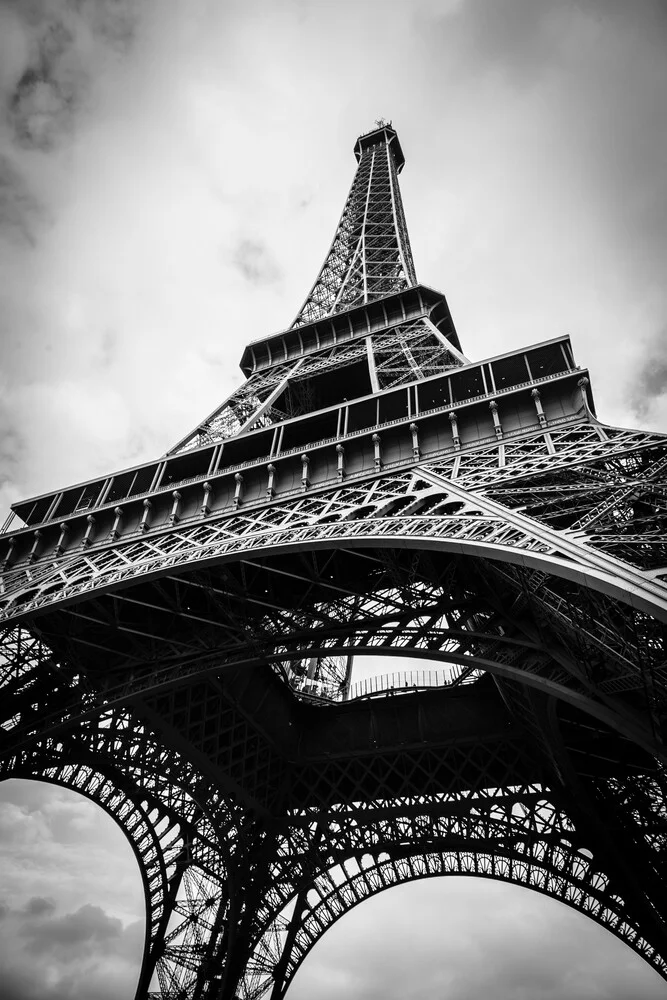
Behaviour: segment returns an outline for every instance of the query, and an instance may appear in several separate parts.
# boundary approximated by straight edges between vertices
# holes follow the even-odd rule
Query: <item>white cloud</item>
[[[105,911],[125,924],[138,919],[142,915],[143,900],[137,865],[128,842],[118,827],[99,807],[82,796],[50,784],[16,780],[2,783],[0,797],[0,868],[2,872],[2,900],[12,908],[21,908],[30,897],[52,896],[57,900],[59,908],[66,911],[75,910],[86,904],[104,903]]]
[[[52,785],[16,779],[0,785],[0,865],[2,888],[0,895],[0,977],[3,1000],[113,1000],[133,994],[140,966],[144,930],[142,886],[134,856],[121,830],[98,806],[77,794]]]

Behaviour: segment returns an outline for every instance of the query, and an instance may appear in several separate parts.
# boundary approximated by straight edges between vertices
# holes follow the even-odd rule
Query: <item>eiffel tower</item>
[[[395,129],[383,120],[354,144],[357,169],[330,251],[290,329],[248,344],[240,361],[246,382],[162,458],[106,477],[17,503],[2,536],[1,778],[30,777],[65,785],[96,801],[124,830],[141,868],[146,899],[146,937],[137,998],[279,1000],[310,949],[336,920],[373,894],[408,880],[452,874],[490,877],[534,889],[574,907],[612,931],[667,979],[667,874],[665,793],[665,622],[667,618],[667,436],[608,426],[597,418],[588,373],[576,365],[567,336],[474,362],[465,357],[445,297],[416,279],[398,181],[405,160]],[[356,654],[431,660],[434,670],[403,669],[356,684],[351,671]]]

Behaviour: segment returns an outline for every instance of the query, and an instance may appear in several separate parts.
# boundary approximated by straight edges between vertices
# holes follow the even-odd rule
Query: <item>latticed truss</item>
[[[211,442],[218,441],[233,437],[243,431],[261,426],[267,426],[277,420],[284,419],[289,414],[280,411],[271,405],[284,391],[291,376],[297,375],[298,365],[280,365],[245,382],[237,389],[185,439],[174,448],[174,452],[184,451]]]
[[[459,367],[465,360],[464,355],[427,319],[419,317],[337,346],[327,346],[288,364],[279,364],[266,370],[256,371],[192,432],[178,443],[169,454],[177,454],[274,425],[321,409],[334,400],[325,376],[335,374],[348,388],[352,396],[360,365],[369,366],[367,388],[377,390],[388,389]]]
[[[229,913],[228,863],[237,831],[231,810],[221,795],[191,764],[163,744],[135,714],[122,709],[91,713],[86,699],[79,694],[79,718],[74,739],[70,726],[64,740],[55,735],[14,754],[3,755],[0,777],[37,777],[77,791],[101,806],[123,829],[133,849],[142,876],[147,908],[144,954],[137,995],[146,996],[152,977],[159,985],[160,997],[190,996],[206,975],[199,961]],[[5,665],[13,647],[19,651],[6,675],[4,690],[18,704],[35,695],[36,678],[53,666],[45,647],[22,629],[3,640],[2,654]],[[5,735],[12,722],[5,720],[3,727]]]
[[[454,350],[452,345],[439,338],[431,325],[422,321],[412,321],[372,338],[372,344],[375,370],[379,389],[387,389],[418,379],[425,378],[462,364],[462,355]]]
[[[293,325],[298,326],[417,284],[398,182],[398,173],[404,163],[396,132],[388,125],[383,125],[357,140],[355,150],[359,165],[330,249],[320,272]]]
[[[579,575],[593,573],[604,576],[615,589],[639,588],[649,603],[664,607],[665,521],[659,507],[652,507],[651,530],[646,532],[645,510],[656,490],[666,489],[665,439],[658,435],[620,431],[585,422],[579,426],[532,437],[519,446],[496,445],[465,457],[454,454],[447,462],[413,463],[403,472],[382,472],[345,479],[339,488],[308,491],[284,502],[263,502],[219,519],[207,516],[158,534],[141,533],[122,544],[88,549],[61,561],[17,567],[4,573],[0,604],[5,621],[69,600],[178,567],[287,545],[294,548],[327,543],[339,545],[355,539],[378,545],[397,537],[437,540],[441,545],[497,555],[519,548],[531,553],[531,563]],[[585,492],[581,482],[589,481],[589,502],[597,512],[604,491],[617,495],[625,474],[627,495],[636,496],[636,468],[648,470],[647,501],[636,498],[637,524],[624,508],[621,526],[612,533],[570,526],[578,523]],[[510,496],[525,501],[529,495],[542,499],[544,479],[566,483],[569,477],[574,484],[560,487],[575,506],[572,515],[563,502],[559,527],[510,507]]]
[[[604,925],[632,941],[634,948],[650,960],[653,948],[625,924],[622,901],[616,898],[609,899],[607,876],[597,869],[587,849],[572,844],[577,832],[569,817],[550,802],[541,786],[525,786],[483,796],[451,797],[440,815],[429,813],[411,819],[381,820],[359,832],[357,850],[322,872],[265,930],[248,966],[239,993],[241,997],[282,996],[309,951],[330,926],[364,900],[395,885],[422,878],[455,875],[486,877],[521,885],[555,897]],[[418,854],[405,845],[417,842],[421,845]]]
[[[356,144],[359,168],[329,255],[292,329],[247,346],[241,365],[247,380],[205,421],[158,462],[15,505],[23,525],[0,540],[0,691],[0,777],[33,776],[78,790],[104,807],[128,835],[143,875],[147,915],[146,943],[136,1000],[279,1000],[312,946],[332,923],[370,895],[409,879],[467,873],[531,887],[586,913],[626,942],[667,978],[667,832],[664,729],[667,718],[667,437],[605,426],[596,417],[586,375],[576,367],[567,337],[474,364],[464,357],[443,295],[416,284],[396,178],[403,162],[395,131],[383,123]],[[353,682],[357,654],[396,657],[397,669],[363,687]],[[430,661],[438,672],[403,670],[400,656]]]

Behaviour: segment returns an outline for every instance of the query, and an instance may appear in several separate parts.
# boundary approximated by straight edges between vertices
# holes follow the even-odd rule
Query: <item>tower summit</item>
[[[398,180],[405,161],[396,131],[389,125],[381,122],[377,128],[359,137],[354,147],[358,168],[332,243],[322,268],[292,326],[298,326],[405,289],[417,284]]]
[[[472,363],[463,352],[445,297],[416,280],[398,182],[404,158],[395,129],[381,121],[355,144],[357,171],[325,263],[292,326],[247,345],[240,361],[246,381],[167,453],[151,462],[16,503],[0,540],[0,705],[0,777],[34,777],[76,789],[106,808],[125,832],[143,873],[147,934],[136,1000],[280,1000],[318,937],[351,907],[388,886],[430,875],[471,874],[518,883],[563,901],[607,927],[667,978],[667,880],[665,818],[665,760],[667,576],[667,438],[605,425],[596,416],[588,373],[577,366],[566,336]],[[352,660],[356,654],[396,656],[397,670],[368,684],[355,682]],[[429,660],[438,671],[402,670],[400,656]]]

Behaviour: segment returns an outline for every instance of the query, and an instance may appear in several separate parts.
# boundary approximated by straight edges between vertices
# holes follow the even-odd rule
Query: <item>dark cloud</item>
[[[3,1000],[47,1000],[47,998],[60,999],[53,997],[53,993],[39,978],[32,969],[27,967],[23,969],[0,967],[0,973],[2,977],[2,992]]]
[[[66,953],[79,952],[81,944],[104,944],[107,949],[118,944],[122,937],[123,926],[120,920],[110,917],[98,906],[86,904],[74,913],[66,914],[61,917],[37,923],[32,922],[22,927],[21,934],[28,940],[27,949],[34,954],[42,954],[46,952],[58,950],[61,956]],[[44,910],[30,915],[44,916]]]
[[[118,342],[118,337],[115,330],[108,328],[102,332],[101,338],[99,358],[101,367],[106,368],[112,364],[117,354]]]
[[[98,905],[85,904],[73,912],[58,915],[56,905],[50,898],[32,897],[22,907],[2,907],[3,934],[0,940],[0,995],[3,1000],[115,1000],[119,997],[132,995],[138,974],[143,943],[143,928],[140,922],[125,925]]]
[[[30,189],[25,177],[16,164],[7,156],[0,156],[0,237],[12,243],[16,242],[35,245],[38,225],[44,218],[44,210],[36,196]]]
[[[43,199],[34,189],[31,165],[21,160],[21,154],[32,151],[49,152],[73,135],[83,112],[92,113],[96,78],[105,62],[127,50],[134,36],[141,6],[127,0],[4,0],[0,5],[0,136],[6,152],[0,161],[0,231],[35,243],[35,226],[44,212]]]
[[[38,917],[53,913],[56,908],[55,902],[51,898],[35,897],[31,897],[26,904],[24,908],[24,913],[29,916],[34,917]]]
[[[7,101],[9,123],[18,145],[30,148],[49,149],[71,126],[73,118],[81,103],[89,80],[78,52],[73,21],[73,10],[69,4],[55,4],[50,9],[45,5],[28,3],[25,9],[16,5],[11,5],[20,18],[20,22],[26,35],[27,61]]]
[[[667,326],[665,326],[656,337],[645,346],[644,354],[638,370],[631,384],[631,404],[640,420],[646,419],[656,401],[667,394]]]
[[[30,148],[49,149],[73,128],[77,113],[85,106],[90,94],[100,47],[123,51],[132,40],[140,5],[120,0],[32,0],[7,4],[18,18],[26,34],[27,61],[8,101],[9,120],[18,143]]]
[[[128,976],[126,970],[119,976],[106,966],[101,976],[89,965],[83,974],[56,975],[55,979],[47,977],[44,970],[33,965],[27,965],[23,968],[9,967],[0,968],[2,1000],[126,1000],[130,1000],[136,989],[136,976]]]
[[[271,284],[280,278],[280,270],[277,263],[271,255],[267,247],[262,243],[254,239],[246,238],[239,241],[232,254],[232,264],[249,283],[259,285]]]
[[[10,120],[17,140],[21,145],[49,149],[59,134],[66,130],[77,108],[80,92],[83,88],[80,71],[72,67],[66,72],[62,71],[61,64],[63,57],[73,46],[74,36],[62,21],[53,21],[47,27],[40,40],[38,55],[33,64],[26,68],[17,83],[9,103]]]

